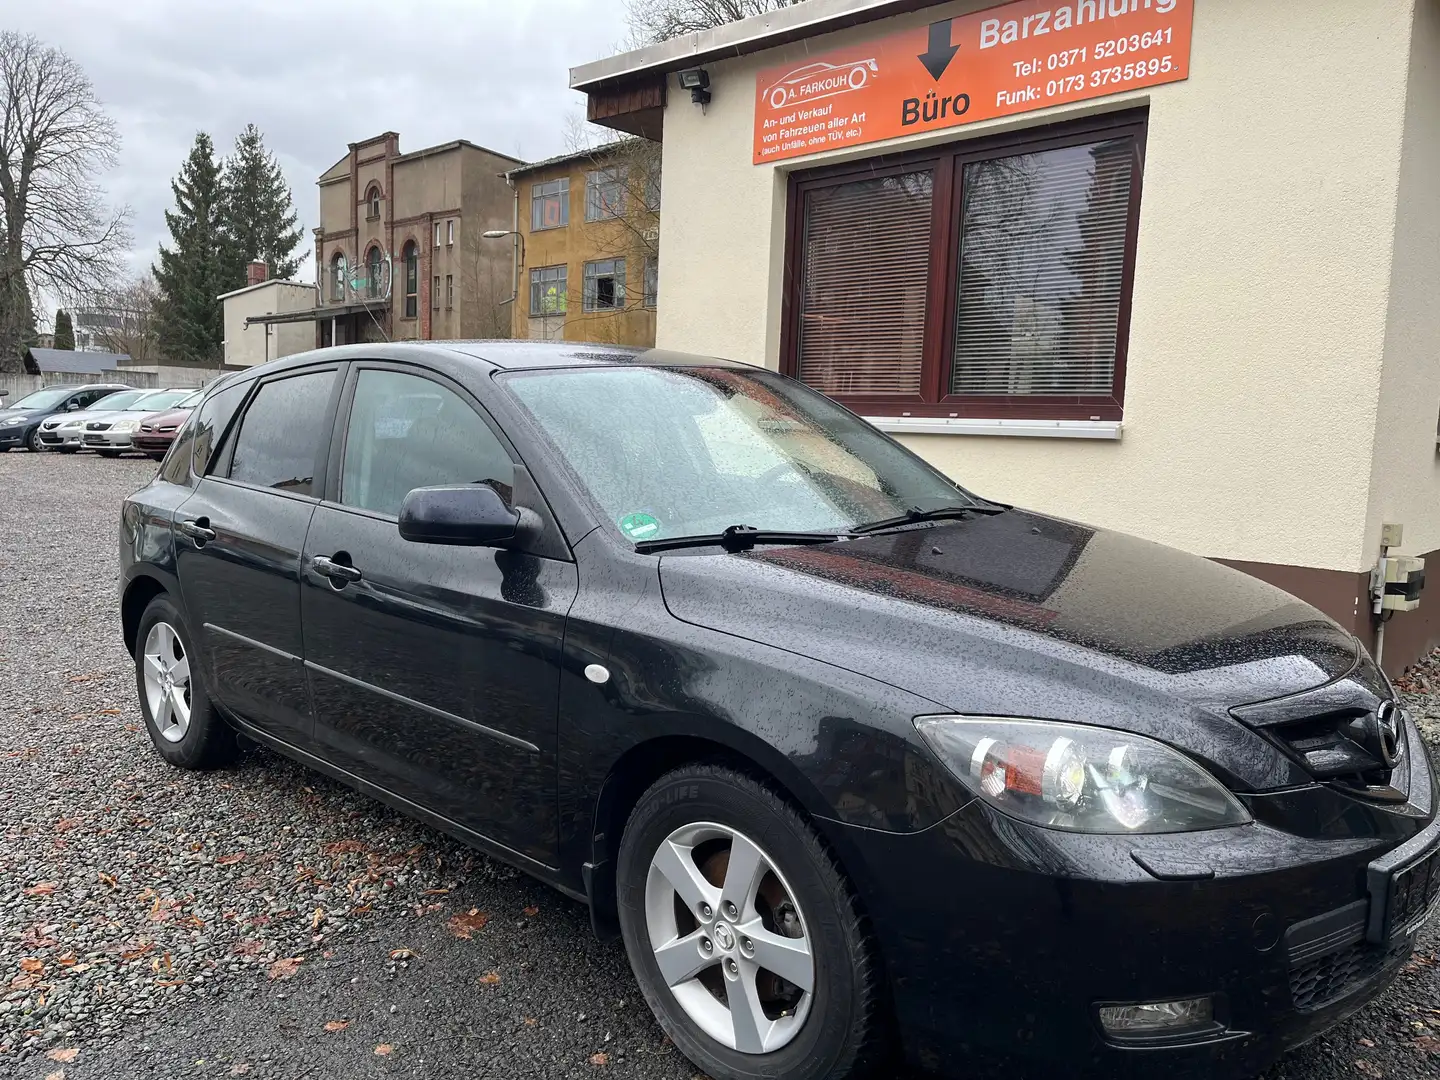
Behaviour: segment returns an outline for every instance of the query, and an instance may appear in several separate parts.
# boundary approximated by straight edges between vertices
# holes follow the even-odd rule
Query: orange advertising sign
[[[1014,3],[953,18],[761,71],[757,76],[753,163],[772,162],[1025,112],[1188,78],[1194,0],[1022,0]]]

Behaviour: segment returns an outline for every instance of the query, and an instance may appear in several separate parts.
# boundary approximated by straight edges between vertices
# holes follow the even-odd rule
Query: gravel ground
[[[620,946],[594,942],[583,908],[525,877],[318,775],[255,749],[231,772],[198,776],[169,768],[152,752],[137,709],[133,672],[118,635],[114,533],[119,500],[154,472],[147,460],[0,454],[0,1076],[22,1080],[201,1077],[592,1077],[609,1074],[653,1080],[690,1080],[696,1073],[664,1039],[637,993]],[[1440,930],[1432,924],[1408,969],[1385,995],[1355,1018],[1286,1058],[1265,1080],[1440,1076]],[[1439,659],[1429,676],[1413,680],[1413,704],[1440,740]]]

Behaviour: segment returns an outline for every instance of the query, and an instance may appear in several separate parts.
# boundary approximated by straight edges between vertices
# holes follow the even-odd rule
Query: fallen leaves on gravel
[[[332,1033],[344,1030],[352,1023],[348,1020],[333,1020],[328,1022],[324,1026],[324,1030]]]
[[[43,972],[44,968],[43,960],[33,957],[22,957],[19,962],[21,970],[30,974],[38,974]]]
[[[154,942],[146,942],[131,950],[125,951],[121,953],[121,960],[127,962],[137,959],[147,953],[154,948]]]
[[[268,977],[273,980],[282,980],[294,977],[303,961],[303,957],[288,957],[273,962],[268,970]]]
[[[42,882],[30,887],[25,888],[23,891],[26,896],[46,896],[51,895],[58,889],[58,882],[51,881],[47,882]]]
[[[374,1049],[374,1054],[380,1056],[389,1056],[393,1051],[393,1046],[390,1044],[383,1043],[377,1045]]]
[[[323,907],[315,907],[311,921],[311,930],[318,930],[326,917],[326,913]]]
[[[254,939],[245,939],[235,943],[232,947],[231,951],[238,956],[254,956],[259,954],[263,950],[264,946],[262,941]]]
[[[78,1048],[57,1048],[47,1051],[46,1055],[49,1059],[63,1064],[67,1064],[73,1062],[80,1052]]]
[[[534,905],[524,907],[523,914],[528,917],[532,917],[538,914],[539,910],[539,907]]]
[[[65,1080],[65,1073],[63,1069],[59,1069],[46,1075],[45,1080]]]
[[[492,985],[497,984],[501,981],[501,977],[498,971],[491,971],[479,977],[479,983],[485,985]]]
[[[246,1074],[250,1071],[250,1064],[246,1062],[237,1062],[232,1065],[229,1075],[233,1077]]]
[[[447,923],[447,927],[454,936],[461,939],[468,940],[472,938],[473,933],[483,928],[488,921],[489,915],[472,907],[468,913],[455,915]]]
[[[1384,1077],[1384,1072],[1378,1067],[1371,1062],[1365,1059],[1357,1059],[1355,1063],[1357,1070],[1368,1077],[1379,1079]]]
[[[603,1052],[598,1052],[589,1056],[589,1061],[591,1065],[599,1067],[607,1066],[609,1060],[608,1055]]]
[[[410,948],[397,948],[390,950],[389,955],[390,959],[395,960],[408,960],[413,959],[417,956]]]
[[[228,855],[219,857],[215,860],[217,865],[234,865],[244,860],[247,854],[243,852],[239,852]]]

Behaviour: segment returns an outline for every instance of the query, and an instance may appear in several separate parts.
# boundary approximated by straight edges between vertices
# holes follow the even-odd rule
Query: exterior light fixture
[[[500,303],[514,303],[518,299],[521,276],[521,269],[525,261],[524,252],[524,234],[517,229],[507,230],[493,229],[484,231],[481,235],[485,239],[503,239],[507,237],[514,237],[515,251],[513,260],[514,270],[514,284],[511,297]]]
[[[678,81],[681,89],[687,89],[691,92],[692,102],[703,106],[711,101],[711,94],[708,88],[710,83],[708,72],[702,68],[681,70],[678,75]]]

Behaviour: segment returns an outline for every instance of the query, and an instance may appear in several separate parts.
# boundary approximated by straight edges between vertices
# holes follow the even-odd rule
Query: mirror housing
[[[66,407],[67,412],[79,411],[80,405],[78,402],[72,401]]]
[[[506,506],[500,495],[486,483],[418,488],[410,491],[403,501],[398,520],[400,536],[410,542],[463,546],[502,546],[516,537],[521,520],[521,512]]]

